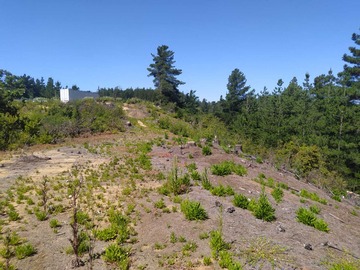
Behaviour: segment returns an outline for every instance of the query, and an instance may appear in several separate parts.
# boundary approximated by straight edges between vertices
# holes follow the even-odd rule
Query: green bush
[[[321,210],[317,205],[311,205],[309,208],[311,212],[315,214],[319,214]]]
[[[272,190],[271,194],[277,203],[280,203],[282,201],[284,194],[283,190],[278,186],[276,188]]]
[[[253,211],[254,216],[259,219],[261,219],[268,222],[275,220],[275,210],[271,205],[265,193],[265,189],[263,188],[254,210]]]
[[[228,185],[226,186],[224,186],[220,184],[221,185],[212,188],[211,190],[211,194],[217,196],[229,196],[234,195],[234,191],[232,187]]]
[[[201,181],[202,187],[206,190],[210,190],[212,189],[212,185],[208,177],[207,170],[208,169],[205,169],[201,177]]]
[[[234,162],[230,161],[224,161],[218,164],[215,164],[211,166],[211,170],[214,175],[223,176],[229,175],[233,172],[238,175],[241,176],[242,176],[248,173],[247,172],[246,168],[239,164],[235,164]]]
[[[105,261],[113,263],[117,263],[120,269],[129,269],[130,265],[129,255],[130,251],[127,249],[120,246],[116,244],[110,244],[105,250],[104,259]]]
[[[43,221],[47,220],[48,216],[46,212],[42,211],[38,210],[40,211],[35,211],[35,215],[36,217],[39,221]]]
[[[219,256],[221,251],[225,251],[230,249],[231,247],[230,243],[228,243],[223,239],[221,231],[217,230],[210,232],[210,247],[212,251],[212,255],[214,259],[218,259]]]
[[[94,233],[95,237],[100,240],[103,241],[109,241],[115,239],[117,236],[117,228],[113,226],[110,226],[110,227],[102,229],[103,230],[95,230]]]
[[[23,245],[17,246],[15,249],[15,255],[17,259],[23,259],[25,258],[33,255],[36,254],[36,249],[30,244],[25,244]]]
[[[20,215],[19,214],[15,209],[12,209],[7,212],[7,213],[9,217],[9,220],[12,221],[16,221],[20,219]]]
[[[57,219],[51,219],[50,222],[50,227],[53,228],[61,227],[61,225]]]
[[[182,194],[187,192],[190,186],[190,177],[187,173],[182,176],[179,176],[177,161],[175,158],[172,170],[167,180],[159,189],[159,193],[164,195],[168,195],[171,193],[175,195],[177,195]]]
[[[233,204],[237,207],[239,207],[243,209],[248,209],[249,204],[249,200],[248,199],[245,195],[241,194],[236,194],[234,195]]]
[[[154,205],[155,208],[162,209],[166,207],[166,205],[162,197],[161,199],[155,202]]]
[[[184,214],[187,220],[204,220],[208,218],[208,216],[205,210],[201,205],[200,202],[192,201],[186,199],[181,202],[181,210]]]
[[[204,156],[208,156],[212,154],[211,148],[210,147],[206,145],[206,147],[205,145],[202,149],[202,153]]]
[[[246,175],[247,173],[247,171],[245,167],[239,164],[234,164],[232,169],[234,173],[240,176]]]
[[[327,201],[325,199],[321,198],[314,192],[312,193],[304,189],[303,188],[300,192],[300,196],[305,198],[310,199],[314,201],[316,201],[326,205],[327,203]]]
[[[311,226],[321,231],[327,232],[329,231],[328,224],[323,220],[316,217],[314,213],[307,209],[301,207],[296,211],[297,219],[300,222],[306,225]]]
[[[212,174],[220,176],[230,175],[232,173],[233,163],[234,162],[229,161],[225,161],[219,164],[215,164],[211,166],[211,168]]]
[[[197,181],[201,180],[201,176],[199,172],[195,170],[190,172],[192,173],[190,174],[192,179],[195,181]]]

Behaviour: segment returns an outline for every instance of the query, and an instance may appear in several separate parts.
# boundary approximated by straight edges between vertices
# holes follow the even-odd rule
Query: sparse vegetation
[[[273,208],[268,200],[267,196],[265,192],[265,188],[263,186],[259,199],[256,203],[252,209],[253,213],[256,218],[261,219],[268,222],[272,221],[276,219],[275,214],[275,209]]]
[[[243,209],[248,209],[249,204],[249,200],[248,199],[245,195],[241,194],[236,194],[234,195],[233,204],[237,207],[239,207]]]
[[[296,212],[297,216],[297,220],[302,223],[306,225],[311,226],[321,231],[328,232],[329,230],[328,225],[324,220],[317,218],[313,212],[306,209],[307,208],[300,207]]]
[[[184,214],[187,220],[204,220],[208,218],[208,216],[205,210],[201,205],[200,202],[195,201],[191,201],[186,199],[181,202],[181,210]]]

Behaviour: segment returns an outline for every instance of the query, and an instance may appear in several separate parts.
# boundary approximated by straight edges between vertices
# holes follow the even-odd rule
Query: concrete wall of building
[[[98,93],[96,93],[89,91],[84,91],[68,89],[67,88],[65,89],[60,89],[60,100],[65,103],[71,101],[86,98],[97,98],[99,97]]]

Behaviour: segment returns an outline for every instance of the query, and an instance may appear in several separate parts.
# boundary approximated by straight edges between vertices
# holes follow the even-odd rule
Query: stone
[[[228,208],[227,208],[226,212],[231,213],[235,212],[235,208],[234,207],[230,207]]]
[[[280,224],[277,226],[277,230],[280,232],[285,232],[286,231],[284,227]]]
[[[307,250],[313,250],[313,248],[311,244],[308,243],[304,245],[304,248]]]

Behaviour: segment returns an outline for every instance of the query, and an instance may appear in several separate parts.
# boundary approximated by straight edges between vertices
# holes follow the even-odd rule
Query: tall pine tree
[[[162,45],[157,48],[157,55],[151,54],[153,58],[153,63],[146,69],[150,72],[148,76],[154,77],[153,81],[156,88],[161,94],[165,102],[173,102],[178,106],[182,104],[181,95],[178,86],[185,83],[175,77],[182,74],[182,70],[174,67],[174,52],[170,50],[168,46]]]

